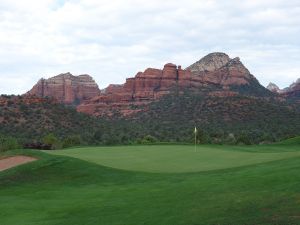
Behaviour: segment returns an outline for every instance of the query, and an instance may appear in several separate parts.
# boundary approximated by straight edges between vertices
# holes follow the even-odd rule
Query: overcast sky
[[[70,72],[75,75],[82,74],[89,74],[95,78],[101,89],[112,83],[123,83],[126,77],[132,77],[139,71],[143,71],[148,67],[161,68],[166,62],[172,62],[186,67],[211,52],[226,52],[231,58],[239,56],[248,69],[257,77],[261,84],[266,85],[271,81],[277,84],[282,88],[287,86],[300,76],[300,0],[198,0],[68,0],[0,0],[0,94],[21,94],[27,91],[42,77],[47,78],[65,72]]]

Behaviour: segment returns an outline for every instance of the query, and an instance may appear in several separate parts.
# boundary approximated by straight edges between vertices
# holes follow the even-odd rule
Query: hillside
[[[140,133],[147,133],[156,137],[160,140],[171,141],[192,141],[192,137],[191,133],[194,126],[197,126],[199,131],[199,141],[204,143],[212,141],[215,142],[223,142],[234,143],[238,142],[251,143],[258,143],[262,141],[273,141],[284,138],[295,136],[300,134],[300,113],[299,106],[278,101],[276,99],[265,99],[253,97],[241,96],[227,96],[223,97],[215,96],[211,96],[199,93],[188,92],[183,95],[170,95],[166,96],[159,101],[151,104],[143,113],[136,114],[127,121],[132,120],[131,127],[136,126],[136,130]]]
[[[66,106],[57,102],[58,101],[48,98],[41,98],[29,96],[6,96],[2,95],[0,98],[0,134],[16,137],[24,142],[28,141],[30,142],[34,140],[38,141],[44,136],[50,133],[53,133],[59,137],[62,138],[73,135],[80,135],[83,141],[90,142],[90,137],[97,126],[97,120],[92,117],[77,112],[74,108]]]
[[[58,103],[52,99],[20,96],[1,96],[0,101],[0,134],[18,138],[23,143],[41,140],[46,135],[52,133],[60,139],[72,136],[78,136],[83,144],[121,144],[154,142],[158,141],[171,142],[193,142],[193,129],[195,125],[199,128],[198,141],[202,143],[225,143],[234,144],[239,143],[252,144],[266,141],[273,142],[300,134],[300,109],[295,105],[279,102],[275,99],[268,100],[254,97],[238,96],[211,96],[204,92],[186,92],[180,95],[174,92],[150,104],[139,113],[133,114],[129,117],[123,117],[117,110],[109,117],[97,118],[76,112],[74,108]]]

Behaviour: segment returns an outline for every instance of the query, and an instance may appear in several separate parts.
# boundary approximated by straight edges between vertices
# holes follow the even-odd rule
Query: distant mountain
[[[230,59],[225,53],[211,53],[192,65],[184,69],[171,63],[164,65],[163,69],[148,68],[143,72],[139,72],[135,77],[126,79],[125,85],[111,85],[106,88],[102,94],[84,102],[77,107],[78,111],[99,116],[108,115],[112,115],[113,112],[118,111],[123,115],[129,115],[141,111],[144,106],[161,98],[161,97],[171,93],[175,90],[178,94],[188,90],[198,92],[206,92],[212,96],[235,96],[242,94],[253,96],[272,96],[272,93],[259,84],[257,80],[241,62],[239,58]]]
[[[271,82],[270,82],[266,88],[272,92],[276,93],[280,93],[281,91],[279,87],[275,84]]]
[[[98,86],[91,76],[87,75],[83,75],[75,76],[70,73],[64,73],[66,74],[61,74],[51,78],[47,79],[40,79],[36,85],[28,92],[25,94],[30,95],[34,95],[38,97],[51,97],[57,100],[58,102],[66,104],[72,104],[77,105],[83,101],[91,98],[100,94],[100,90],[99,90]]]
[[[273,92],[278,94],[283,97],[289,100],[295,101],[299,103],[300,103],[300,77],[296,82],[292,83],[289,87],[282,89],[281,89],[275,84],[271,83],[267,86],[267,90],[268,89]]]
[[[298,80],[291,85],[289,86],[288,91],[285,91],[287,98],[290,99],[297,101],[299,104],[300,102],[300,77]]]

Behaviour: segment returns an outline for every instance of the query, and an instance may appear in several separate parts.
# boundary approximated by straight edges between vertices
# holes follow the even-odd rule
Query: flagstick
[[[197,135],[196,129],[194,133],[195,133],[195,153],[196,151],[196,133]]]

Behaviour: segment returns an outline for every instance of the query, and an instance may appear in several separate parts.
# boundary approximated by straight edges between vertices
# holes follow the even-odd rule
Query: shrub
[[[74,135],[66,137],[63,141],[63,148],[71,147],[73,146],[77,146],[81,144],[81,139],[79,135]]]
[[[3,151],[1,152],[14,149],[18,149],[20,147],[16,139],[11,137],[8,137],[0,136],[0,152]]]
[[[157,139],[154,137],[150,135],[146,135],[141,141],[142,144],[153,143],[157,142]]]
[[[48,145],[50,145],[53,147],[50,149],[58,149],[62,147],[62,145],[58,138],[52,133],[49,134],[43,137],[42,141],[44,141],[42,142]]]

